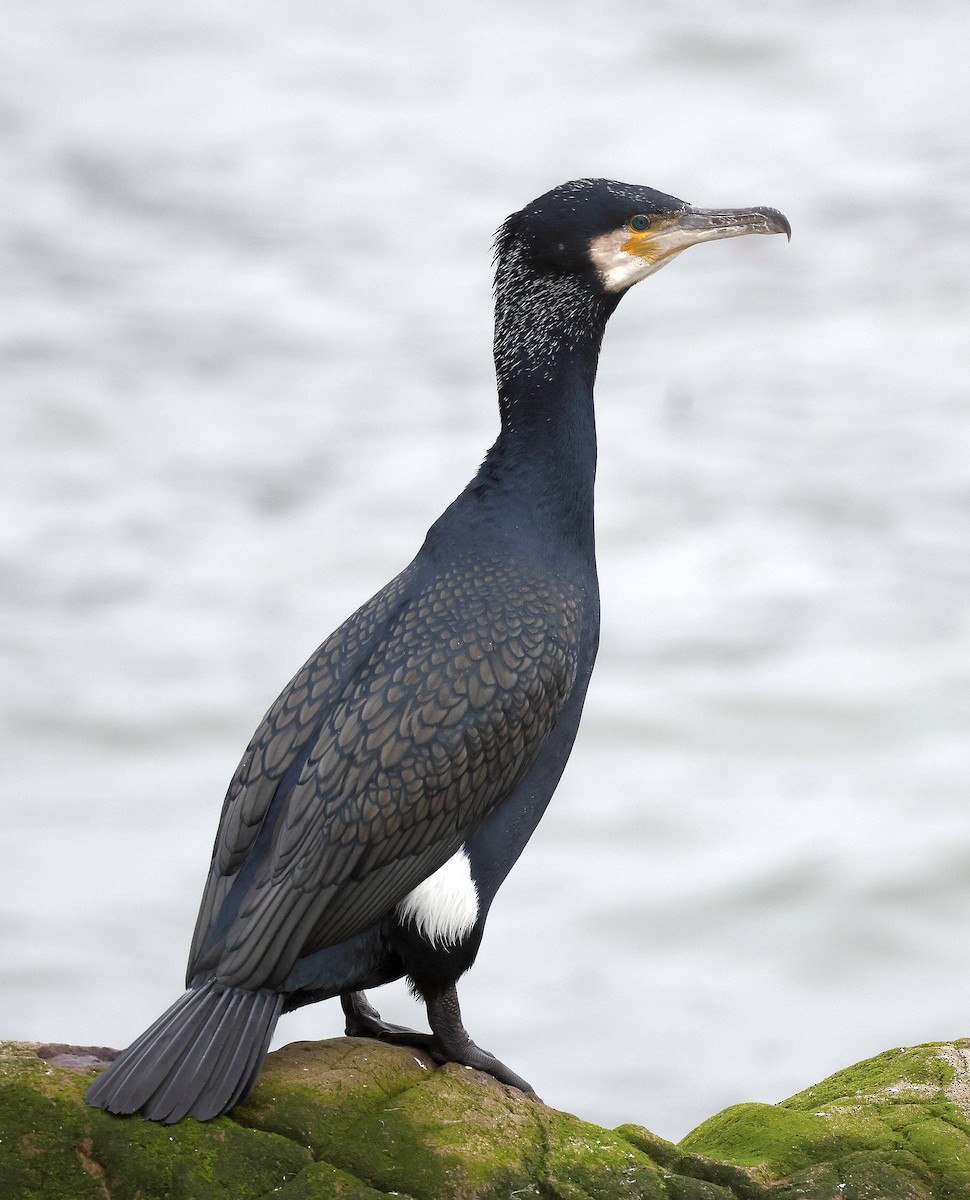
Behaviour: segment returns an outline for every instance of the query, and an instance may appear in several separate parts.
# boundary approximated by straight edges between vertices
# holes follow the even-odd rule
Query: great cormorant
[[[332,634],[289,683],[258,727],[228,788],[189,959],[186,992],[89,1087],[89,1104],[167,1122],[224,1114],[247,1095],[255,1081],[280,1013],[339,994],[349,1033],[423,1047],[436,1059],[482,1069],[509,1085],[531,1091],[523,1079],[472,1042],[462,1024],[455,983],[475,960],[491,902],[547,808],[573,744],[598,643],[599,611],[593,528],[595,441],[593,386],[605,324],[625,291],[694,243],[753,233],[791,233],[786,218],[773,209],[703,210],[650,188],[585,178],[556,187],[508,218],[498,232],[495,253],[495,356],[501,429],[474,479],[433,524],[415,560]],[[426,1003],[430,1036],[385,1024],[363,991],[404,976]]]

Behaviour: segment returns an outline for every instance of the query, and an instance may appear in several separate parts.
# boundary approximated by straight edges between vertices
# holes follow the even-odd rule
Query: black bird
[[[773,209],[701,210],[650,188],[585,178],[558,186],[508,218],[498,232],[495,249],[495,356],[501,429],[475,477],[432,526],[414,561],[333,633],[295,676],[262,720],[228,788],[188,963],[187,991],[89,1087],[91,1105],[171,1123],[188,1116],[203,1120],[228,1111],[250,1093],[280,1013],[339,994],[348,1032],[425,1048],[437,1062],[461,1062],[526,1091],[530,1085],[471,1040],[462,1023],[455,983],[475,960],[491,902],[543,815],[572,748],[598,644],[599,606],[594,548],[593,491],[596,458],[593,387],[605,324],[625,291],[697,242],[747,234],[791,233],[787,218]],[[385,1024],[363,991],[404,976],[425,1002],[431,1035]]]

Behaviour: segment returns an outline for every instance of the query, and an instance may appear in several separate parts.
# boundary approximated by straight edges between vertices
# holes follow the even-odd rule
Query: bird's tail
[[[85,1096],[88,1104],[119,1114],[141,1112],[146,1118],[171,1124],[187,1116],[203,1121],[228,1111],[247,1096],[255,1082],[282,1007],[283,997],[276,992],[224,988],[210,980],[186,992],[91,1084]]]

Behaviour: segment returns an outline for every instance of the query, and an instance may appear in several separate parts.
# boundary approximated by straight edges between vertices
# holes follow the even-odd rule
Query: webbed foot
[[[346,1020],[345,1031],[349,1037],[369,1037],[391,1044],[423,1050],[440,1066],[450,1062],[486,1072],[501,1082],[532,1096],[536,1095],[531,1085],[494,1056],[473,1042],[464,1027],[455,986],[426,1000],[429,1022],[433,1033],[428,1034],[384,1021],[362,991],[343,993],[340,998]]]
[[[406,1046],[431,1053],[432,1035],[413,1030],[409,1028],[385,1022],[375,1008],[369,1003],[363,991],[342,993],[340,998],[345,1017],[345,1032],[347,1037],[368,1037],[392,1044]]]
[[[531,1085],[494,1056],[474,1043],[463,1026],[456,988],[452,987],[426,1000],[429,1020],[433,1034],[428,1052],[435,1061],[442,1064],[452,1062],[486,1072],[501,1082],[532,1096],[536,1095]]]

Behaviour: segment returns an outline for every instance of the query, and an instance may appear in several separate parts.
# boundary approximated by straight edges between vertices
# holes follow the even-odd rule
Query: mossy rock
[[[970,1200],[970,1039],[891,1050],[842,1071],[777,1105],[747,1104],[734,1106],[704,1122],[679,1144],[682,1150],[742,1166],[770,1197],[799,1200]]]
[[[0,1199],[9,1200],[372,1200],[393,1195],[405,1200],[507,1200],[513,1196],[554,1200],[970,1200],[970,1041],[894,1050],[850,1068],[778,1105],[743,1104],[710,1118],[676,1146],[633,1124],[608,1131],[546,1106],[482,1074],[452,1065],[438,1069],[421,1054],[369,1041],[337,1039],[320,1043],[295,1043],[269,1056],[255,1092],[230,1115],[204,1124],[188,1120],[172,1127],[108,1115],[83,1104],[83,1093],[108,1052],[0,1042]]]

